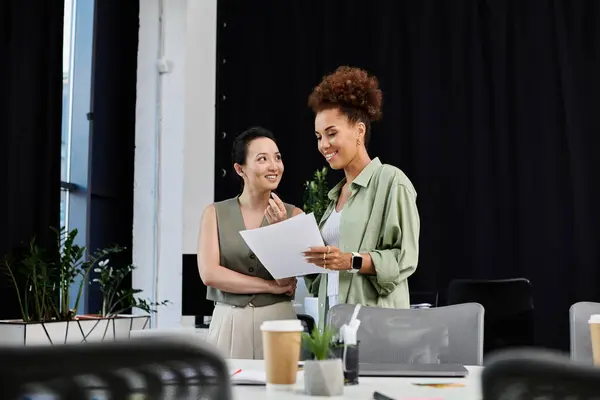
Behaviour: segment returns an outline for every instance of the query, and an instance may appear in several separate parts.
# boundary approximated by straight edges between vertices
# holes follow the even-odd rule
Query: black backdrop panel
[[[285,2],[274,0],[248,1],[218,0],[218,63],[215,200],[234,196],[240,188],[232,173],[230,147],[235,134],[252,125],[263,125],[277,134],[286,169],[280,192],[285,200],[301,206],[303,183],[324,162],[317,152],[313,131],[313,117],[306,106],[307,96],[323,75],[346,63],[365,68],[379,77],[384,93],[384,118],[374,129],[370,153],[404,170],[416,186],[422,223],[420,267],[410,281],[411,289],[444,291],[452,278],[485,278],[526,277],[534,284],[538,344],[566,349],[568,342],[568,306],[578,300],[600,301],[599,253],[596,246],[600,238],[600,195],[596,178],[600,165],[594,144],[600,127],[600,24],[600,1],[464,1],[458,2],[420,1],[316,0]]]
[[[313,54],[320,35],[316,29],[310,29],[314,19],[322,13],[316,1],[300,1],[284,2],[270,1],[254,2],[219,1],[218,6],[217,95],[216,133],[215,200],[221,200],[238,194],[240,185],[231,162],[231,146],[236,135],[252,125],[260,125],[273,131],[277,137],[286,168],[282,184],[279,189],[284,199],[295,202],[300,207],[299,183],[311,178],[313,168],[324,164],[324,160],[316,153],[311,114],[306,106],[308,92],[322,74],[321,62]],[[292,157],[302,157],[303,163],[289,162],[298,159]]]
[[[19,249],[26,249],[30,240],[36,237],[39,246],[50,251],[55,250],[56,236],[50,227],[59,228],[60,216],[61,139],[63,35],[64,1],[30,2],[18,0],[5,0],[0,3],[0,85],[2,92],[0,99],[0,207],[0,262],[4,262],[4,257],[8,252],[18,257]],[[0,271],[0,319],[20,317],[17,297],[4,271]]]

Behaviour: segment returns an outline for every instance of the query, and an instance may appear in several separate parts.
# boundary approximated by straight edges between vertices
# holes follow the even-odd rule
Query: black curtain
[[[593,0],[491,0],[433,1],[312,0],[285,2],[274,0],[250,1],[218,0],[218,67],[216,147],[216,201],[236,194],[239,186],[232,177],[229,151],[234,135],[250,125],[262,125],[276,132],[286,169],[280,192],[285,200],[301,205],[304,180],[325,163],[316,150],[312,116],[306,106],[307,96],[323,75],[344,64],[362,67],[377,75],[384,91],[384,121],[374,126],[370,154],[403,169],[416,186],[422,223],[420,266],[410,283],[412,289],[444,291],[451,279],[525,277],[533,283],[536,309],[536,338],[539,345],[567,349],[568,339],[568,307],[579,300],[600,301],[599,243],[600,239],[600,192],[597,178],[600,162],[595,144],[600,127],[600,2]]]
[[[132,263],[133,199],[135,136],[135,117],[139,15],[139,1],[101,0],[95,3],[92,112],[91,155],[89,188],[90,192],[89,219],[89,250],[93,251],[117,244],[127,249],[113,259],[114,265],[124,265]],[[90,287],[88,299],[88,309],[94,313],[101,309],[103,295],[95,284]],[[122,282],[122,288],[131,288],[131,275]]]
[[[0,5],[0,85],[2,92],[0,99],[0,186],[2,192],[0,199],[0,258],[10,252],[15,252],[35,236],[40,246],[50,250],[55,243],[55,236],[50,227],[58,228],[60,212],[60,192],[62,85],[62,61],[64,2],[59,0],[48,2],[37,2],[18,0],[4,0]],[[0,273],[0,318],[12,318],[20,316],[15,294],[4,274]]]

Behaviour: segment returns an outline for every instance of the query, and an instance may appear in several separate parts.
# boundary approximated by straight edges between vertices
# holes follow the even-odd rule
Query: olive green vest
[[[237,196],[234,198],[214,203],[216,213],[220,255],[220,265],[245,275],[253,276],[268,280],[274,279],[246,244],[239,232],[246,229]],[[289,301],[293,298],[285,294],[279,295],[266,293],[256,294],[237,294],[225,292],[211,287],[207,287],[207,299],[218,302],[240,307],[245,307],[251,304],[257,307],[267,306],[284,301]],[[292,216],[294,206],[284,203],[288,218]],[[266,217],[260,226],[268,225]]]

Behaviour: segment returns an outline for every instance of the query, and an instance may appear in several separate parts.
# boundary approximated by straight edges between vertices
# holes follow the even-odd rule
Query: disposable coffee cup
[[[589,321],[590,335],[592,347],[594,364],[600,367],[600,315],[591,315]]]
[[[296,380],[300,355],[301,333],[304,329],[300,320],[296,319],[294,320],[282,320],[266,321],[261,324],[262,337],[263,341],[263,350],[266,370],[267,388],[268,391],[288,391],[293,390]]]

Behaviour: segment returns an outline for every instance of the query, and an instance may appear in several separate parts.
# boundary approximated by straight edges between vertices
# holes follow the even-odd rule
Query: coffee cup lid
[[[303,331],[304,329],[301,321],[297,319],[290,320],[280,320],[264,321],[261,325],[261,330],[264,331],[293,332],[298,331]]]
[[[600,314],[594,314],[596,315],[591,315],[589,321],[587,322],[597,324],[595,323],[600,323]]]

